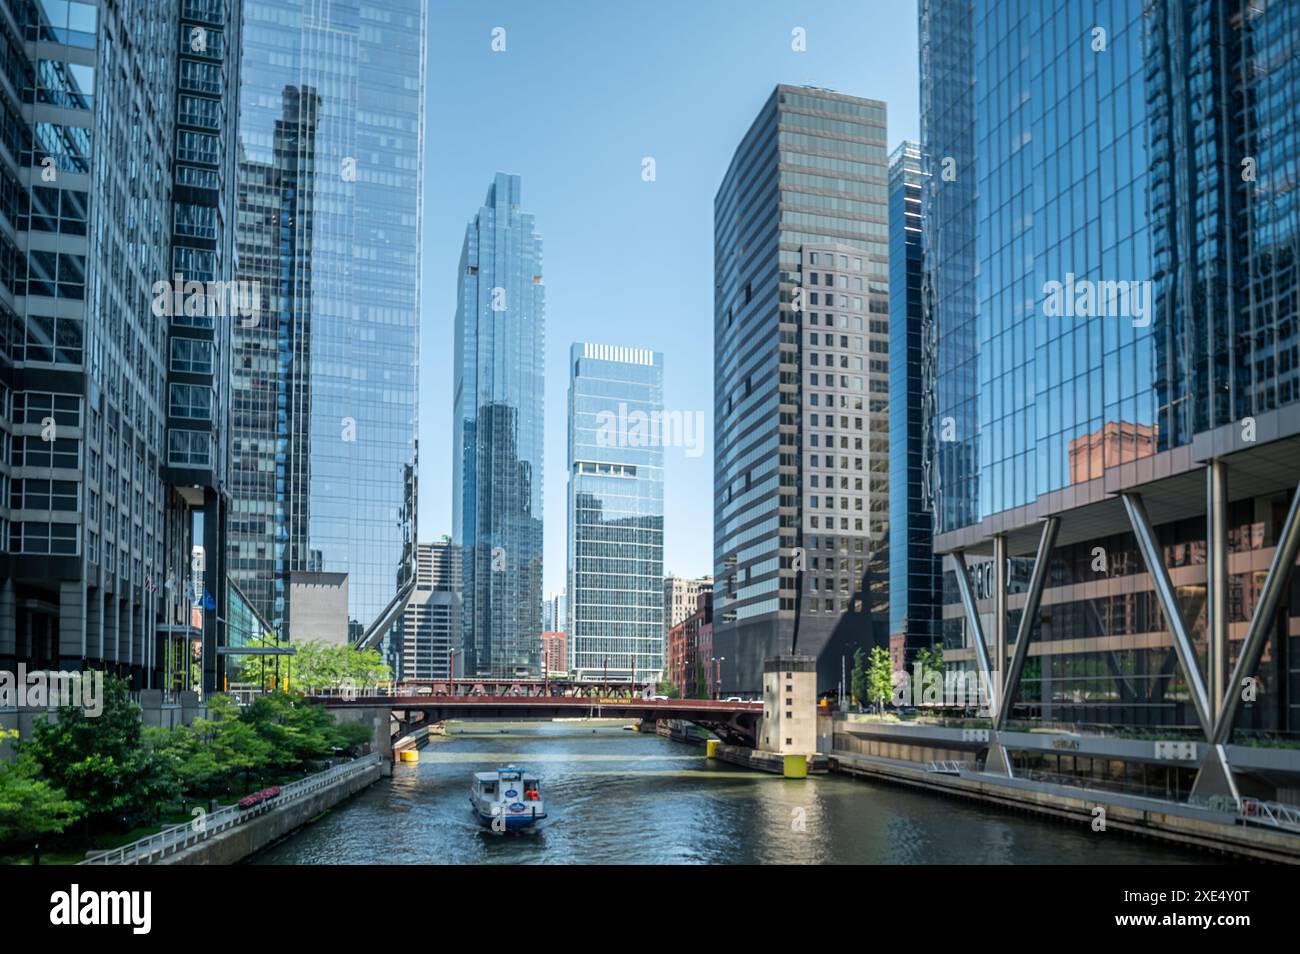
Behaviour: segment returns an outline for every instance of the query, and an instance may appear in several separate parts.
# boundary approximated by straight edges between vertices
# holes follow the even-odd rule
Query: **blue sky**
[[[479,206],[495,171],[522,175],[524,209],[534,214],[543,241],[546,303],[545,591],[564,587],[567,354],[570,343],[584,340],[660,350],[665,356],[665,408],[703,414],[710,434],[702,456],[689,458],[681,447],[665,452],[665,571],[687,576],[710,573],[712,554],[712,199],[736,146],[777,82],[816,85],[887,102],[890,146],[918,135],[916,10],[915,3],[838,0],[804,4],[766,0],[588,0],[493,2],[431,0],[429,21],[420,422],[420,540],[431,541],[451,531],[452,366],[456,271],[466,223]],[[792,51],[792,30],[806,31],[806,52]],[[656,181],[642,180],[642,159],[655,159]],[[492,52],[492,31],[504,27],[506,50]]]

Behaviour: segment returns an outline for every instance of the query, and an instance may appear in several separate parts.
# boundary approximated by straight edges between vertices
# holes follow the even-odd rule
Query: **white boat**
[[[481,825],[496,831],[511,831],[530,828],[547,816],[541,796],[539,777],[516,767],[510,766],[487,772],[474,773],[469,799]]]

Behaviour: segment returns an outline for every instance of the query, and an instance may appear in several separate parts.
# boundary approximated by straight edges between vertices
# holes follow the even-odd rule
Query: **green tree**
[[[160,780],[155,778],[158,768],[151,754],[142,745],[141,709],[129,699],[127,680],[111,675],[104,678],[103,712],[92,719],[78,706],[61,707],[54,722],[38,723],[31,738],[20,747],[39,767],[40,775],[83,807],[83,837],[88,848],[92,829],[97,823],[139,814],[142,808],[151,807]]]
[[[675,699],[679,698],[679,692],[677,686],[670,680],[664,680],[660,681],[657,685],[657,694],[667,697],[669,699]]]
[[[295,654],[292,658],[290,682],[291,688],[308,693],[329,689],[338,689],[348,682],[359,688],[372,686],[392,678],[391,669],[382,659],[377,649],[359,650],[350,645],[331,646],[317,639],[294,644]]]
[[[860,647],[854,651],[851,679],[851,694],[854,702],[861,706],[868,696],[868,686],[866,668],[866,651]]]
[[[882,647],[876,646],[871,649],[869,668],[866,675],[867,689],[867,694],[870,701],[878,706],[879,711],[883,712],[883,706],[885,701],[890,698],[892,691],[892,665],[888,651]]]
[[[282,678],[287,675],[287,666],[275,655],[254,654],[243,656],[240,665],[238,678],[239,682],[258,686],[265,690],[275,690],[277,674]],[[267,633],[260,636],[253,636],[247,640],[249,647],[260,648],[280,648],[274,633]]]
[[[220,772],[209,738],[202,732],[202,724],[182,725],[169,730],[150,728],[145,731],[145,744],[153,750],[158,766],[172,778],[180,795],[196,796],[207,791]]]
[[[33,862],[39,864],[39,839],[43,834],[59,834],[80,818],[83,806],[67,797],[62,790],[39,776],[39,766],[30,753],[20,752],[12,762],[0,763],[0,843],[31,844],[33,853]],[[0,741],[17,738],[17,731],[0,729]]]
[[[704,663],[701,661],[697,661],[694,674],[694,689],[693,698],[700,699],[707,699],[709,695],[708,683]]]
[[[357,688],[369,688],[392,678],[391,668],[384,662],[378,649],[359,650],[350,645],[337,647],[342,657],[340,666],[345,678],[351,681]]]
[[[372,742],[372,730],[366,723],[358,722],[334,723],[329,736],[332,743],[332,747],[355,757],[360,755],[366,746]]]
[[[212,740],[212,746],[220,773],[228,779],[236,773],[241,773],[245,788],[250,787],[251,777],[254,773],[260,774],[272,761],[272,745],[259,735],[254,727],[240,718],[223,720],[219,725]]]
[[[327,710],[284,693],[274,693],[259,697],[240,714],[241,719],[254,727],[258,734],[272,746],[272,760],[278,764],[301,765],[313,759],[333,753],[336,749],[352,751],[371,739],[371,730],[367,725],[358,723],[337,723]]]

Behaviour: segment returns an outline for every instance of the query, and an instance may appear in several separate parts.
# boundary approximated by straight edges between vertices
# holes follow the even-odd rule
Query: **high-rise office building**
[[[541,237],[535,232],[533,216],[522,211],[520,177],[497,173],[483,203],[466,229],[458,275],[453,394],[453,535],[463,554],[463,639],[466,675],[539,676],[541,669],[544,370],[545,336]]]
[[[722,659],[723,692],[760,693],[764,658],[793,649],[818,658],[819,685],[829,687],[840,680],[841,657],[859,646],[885,645],[888,625],[888,227],[885,104],[814,87],[777,86],[741,142],[715,198],[715,386],[714,653]]]
[[[1259,793],[1299,787],[1226,742],[1292,735],[1300,726],[1294,604],[1276,611],[1295,561],[1300,381],[1296,289],[1300,199],[1293,185],[1300,7],[1202,1],[1115,2],[1104,9],[1078,0],[1048,9],[1027,0],[921,0],[924,305],[938,345],[932,368],[936,550],[946,555],[946,658],[958,666],[989,671],[995,700],[1005,695],[994,729],[1019,721],[1130,727],[1198,741],[1179,762],[1090,742],[1093,759],[1066,761],[1036,745],[993,743],[989,757],[1025,767],[1127,780],[1174,796],[1229,790],[1232,777]],[[1248,701],[1236,679],[1251,680]]]
[[[415,588],[403,611],[401,677],[415,679],[448,679],[453,661],[453,654],[461,649],[461,566],[460,549],[445,539],[438,543],[417,545]]]
[[[655,680],[662,675],[664,643],[662,594],[663,576],[663,480],[664,446],[672,437],[663,411],[663,355],[652,350],[578,342],[570,348],[568,410],[568,556],[566,594],[568,600],[570,673],[578,680]]]
[[[323,574],[347,573],[347,638],[381,642],[414,573],[414,526],[426,6],[416,0],[344,0],[323,6],[299,0],[271,0],[245,7],[239,118],[239,276],[268,290],[260,322],[235,325],[229,573],[282,638],[312,638],[294,629],[291,592],[307,592]]]
[[[3,168],[0,291],[0,667],[105,668],[130,677],[135,688],[190,686],[191,660],[199,657],[211,683],[225,598],[219,544],[224,522],[224,429],[231,320],[226,284],[231,277],[232,138],[228,119],[235,106],[240,7],[234,1],[161,2],[130,7],[72,1],[56,3],[14,2],[0,10],[0,57],[6,65],[0,104],[7,116]]]
[[[918,143],[904,140],[891,155],[889,167],[890,408],[889,635],[906,651],[932,648],[941,642],[940,622],[942,617],[941,562],[933,552],[933,517],[926,489],[932,443],[927,428],[925,381],[932,379],[928,366],[935,352],[932,326],[925,325],[922,304],[921,194],[924,180]]]

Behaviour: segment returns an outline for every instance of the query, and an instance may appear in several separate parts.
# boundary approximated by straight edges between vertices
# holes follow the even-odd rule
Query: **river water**
[[[1214,863],[1214,856],[1182,851],[1116,832],[1094,832],[1088,824],[1044,820],[896,787],[829,775],[798,782],[706,759],[703,748],[602,723],[497,724],[452,722],[448,737],[434,739],[422,750],[420,763],[398,763],[395,772],[292,836],[249,860],[261,864],[577,863],[718,863],[1083,864]],[[470,809],[468,796],[471,773],[516,764],[540,775],[548,817],[537,832],[502,834],[482,831]]]

